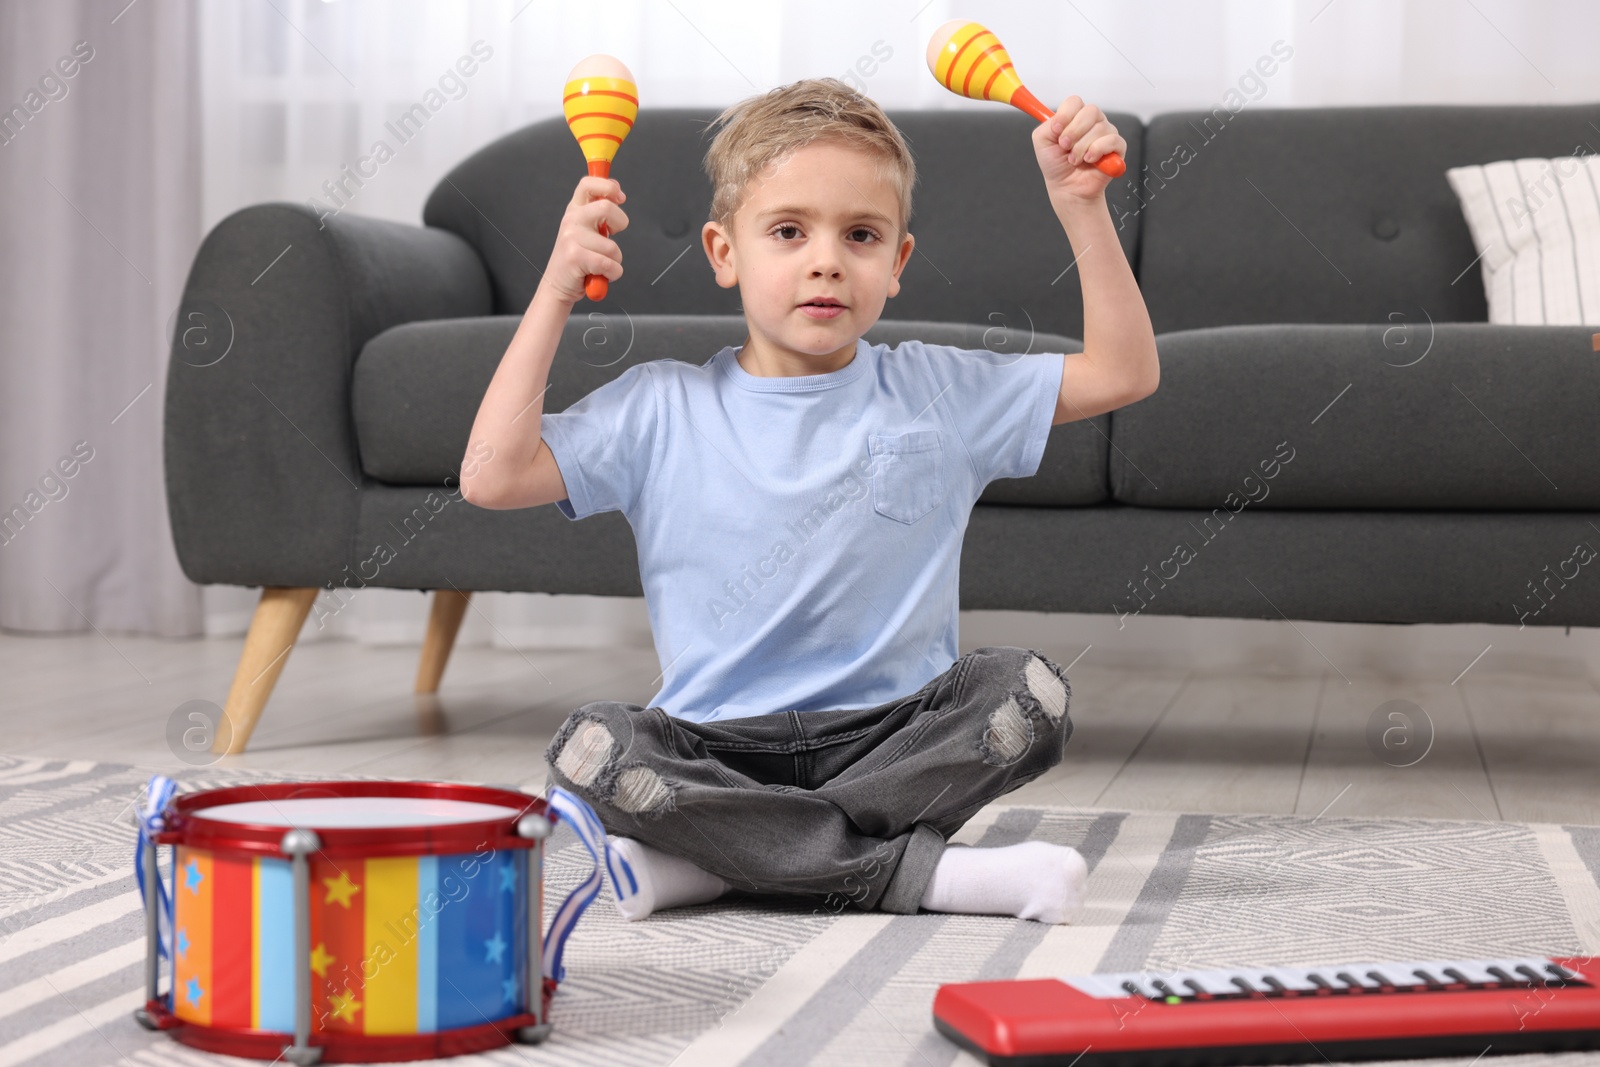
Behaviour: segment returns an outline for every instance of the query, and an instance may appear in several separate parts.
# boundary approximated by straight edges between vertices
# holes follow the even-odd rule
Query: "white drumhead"
[[[211,820],[272,826],[341,829],[428,826],[448,825],[513,818],[520,814],[518,809],[502,805],[437,798],[354,796],[350,797],[311,797],[231,803],[195,810],[191,816]]]

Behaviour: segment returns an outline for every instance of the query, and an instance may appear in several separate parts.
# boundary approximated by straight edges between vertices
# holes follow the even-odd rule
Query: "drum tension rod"
[[[523,962],[524,988],[528,1003],[527,1010],[536,1020],[534,1025],[521,1027],[516,1034],[519,1043],[536,1044],[546,1040],[552,1029],[552,1023],[545,1017],[543,987],[543,871],[544,845],[552,830],[551,823],[544,815],[534,812],[522,817],[516,825],[517,835],[534,843],[526,851],[524,866],[528,900],[526,923],[526,949]]]
[[[314,830],[293,827],[284,834],[280,846],[282,852],[291,857],[294,910],[294,982],[295,1022],[294,1045],[283,1048],[282,1059],[299,1067],[320,1063],[322,1052],[320,1047],[310,1045],[312,1001],[310,952],[310,890],[309,855],[321,849],[321,840]]]
[[[135,1019],[146,1029],[157,1030],[160,1024],[155,1014],[150,1011],[149,1005],[163,1000],[160,988],[161,963],[160,898],[163,891],[160,885],[160,863],[155,842],[141,830],[139,858],[143,873],[146,935],[146,1003],[134,1012]],[[134,822],[140,825],[136,812]]]

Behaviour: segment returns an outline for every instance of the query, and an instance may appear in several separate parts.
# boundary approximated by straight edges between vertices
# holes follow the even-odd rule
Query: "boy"
[[[1075,849],[1035,841],[999,848],[946,847],[946,840],[982,806],[1058,764],[1071,731],[1065,672],[1034,650],[988,646],[956,658],[959,549],[970,510],[988,480],[1034,473],[1052,424],[1094,416],[1150,395],[1159,376],[1152,326],[1103,199],[1107,178],[1091,164],[1126,144],[1099,110],[1072,96],[1032,137],[1049,196],[1076,255],[1085,304],[1085,352],[1027,355],[1001,366],[983,353],[908,342],[891,351],[861,339],[894,295],[915,241],[906,229],[916,171],[906,143],[878,106],[835,78],[803,80],[731,106],[705,159],[714,198],[701,240],[719,286],[739,287],[749,334],[700,365],[665,359],[636,365],[559,414],[540,413],[554,348],[588,273],[621,278],[621,246],[597,230],[625,231],[624,194],[613,180],[583,177],[568,207],[547,270],[482,402],[469,441],[489,443],[494,458],[462,476],[462,493],[475,505],[503,509],[554,502],[568,519],[621,509],[632,526],[664,684],[649,707],[599,700],[573,711],[545,751],[552,781],[590,802],[640,883],[623,917],[713,899],[732,887],[763,894],[839,895],[863,909],[1001,914],[1060,924],[1081,909],[1086,866]]]

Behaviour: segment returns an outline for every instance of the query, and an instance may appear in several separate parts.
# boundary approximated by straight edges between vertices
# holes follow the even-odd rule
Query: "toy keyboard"
[[[939,987],[932,1007],[939,1032],[990,1064],[1017,1067],[1190,1067],[1214,1064],[1283,1063],[1600,1048],[1600,958],[1528,957],[1524,958],[1344,964],[1309,968],[1238,968],[1169,972],[1149,971],[948,984]]]

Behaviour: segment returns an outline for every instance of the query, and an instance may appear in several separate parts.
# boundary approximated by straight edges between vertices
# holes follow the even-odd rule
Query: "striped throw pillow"
[[[1524,158],[1447,169],[1447,178],[1459,200],[1480,261],[1491,323],[1501,324],[1556,325],[1600,325],[1600,156],[1585,155],[1550,159]]]

